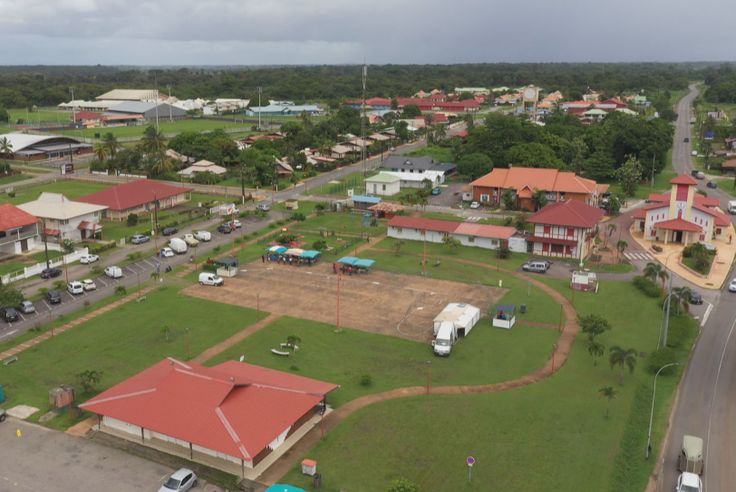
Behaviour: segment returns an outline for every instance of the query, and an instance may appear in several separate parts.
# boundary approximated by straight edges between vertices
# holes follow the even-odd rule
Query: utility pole
[[[258,126],[257,128],[259,132],[261,129],[261,96],[262,90],[260,86],[259,85],[257,89],[258,95]]]
[[[155,115],[156,127],[157,133],[159,130],[159,113],[158,109],[159,103],[159,93],[158,88],[156,88],[155,93]]]
[[[366,105],[365,103],[366,93],[367,67],[368,66],[364,64],[362,71],[362,101],[361,105],[362,109],[361,114],[361,159],[363,163],[363,171],[364,177],[367,173],[367,165],[366,161],[367,155],[365,144],[366,140],[366,130],[365,126],[366,114]]]
[[[241,192],[241,202],[244,206],[245,202],[245,194],[244,173],[244,169],[245,163],[241,162],[240,167]]]
[[[76,124],[76,120],[75,118],[76,114],[74,102],[75,101],[74,96],[74,87],[70,87],[69,89],[71,94],[72,116],[72,122]]]
[[[47,238],[46,219],[42,217],[42,228],[43,226],[42,236],[44,245],[46,268],[50,268],[50,262],[49,258],[47,242]]]
[[[168,96],[169,98],[167,102],[169,107],[169,121],[172,122],[173,122],[173,118],[171,102],[171,86],[169,85],[167,85],[168,91]]]

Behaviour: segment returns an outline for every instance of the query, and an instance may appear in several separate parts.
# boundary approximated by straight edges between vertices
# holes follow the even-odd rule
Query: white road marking
[[[700,324],[701,328],[704,326],[713,308],[713,304],[712,304],[708,302],[708,307],[707,307],[702,320]]]
[[[16,330],[13,330],[1,336],[0,335],[0,339],[2,339],[10,336],[18,332],[17,328]]]
[[[722,351],[716,376],[713,386],[713,393],[711,398],[706,439],[706,451],[705,456],[707,460],[709,456],[709,449],[713,408],[717,387],[723,363],[730,339],[736,327],[736,320],[734,320],[731,327]],[[705,484],[704,489],[705,491]]]

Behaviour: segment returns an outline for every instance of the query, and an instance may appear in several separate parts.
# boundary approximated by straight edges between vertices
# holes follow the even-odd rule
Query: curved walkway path
[[[575,338],[579,330],[576,320],[576,312],[570,301],[564,296],[546,284],[526,274],[501,268],[503,272],[529,282],[543,290],[563,307],[565,319],[561,334],[550,357],[540,369],[515,379],[497,383],[481,385],[425,386],[404,387],[361,397],[344,404],[325,416],[320,425],[311,430],[258,478],[260,482],[270,485],[281,479],[298,461],[305,454],[319,441],[324,433],[330,431],[346,418],[358,410],[383,401],[426,394],[458,394],[499,392],[529,385],[551,376],[563,366],[568,358]],[[463,260],[445,256],[440,256],[445,261],[456,262],[496,271],[496,266],[469,260]]]

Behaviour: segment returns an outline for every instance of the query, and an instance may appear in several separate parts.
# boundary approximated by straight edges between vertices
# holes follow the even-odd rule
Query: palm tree
[[[620,260],[620,255],[623,255],[624,252],[628,246],[628,243],[624,240],[620,240],[616,243],[616,247],[619,257],[619,262]]]
[[[607,247],[608,242],[614,231],[616,230],[617,226],[615,223],[611,223],[607,224],[606,229],[607,233],[604,240],[603,249],[606,249]]]
[[[643,271],[643,276],[655,282],[659,275],[662,270],[662,266],[658,263],[652,262],[648,262],[645,267]]]
[[[608,387],[603,387],[598,390],[598,392],[600,395],[608,400],[608,404],[606,410],[606,418],[609,418],[610,405],[612,400],[617,396],[616,390],[610,386],[606,386]]]
[[[682,286],[673,289],[673,295],[678,301],[677,305],[676,303],[678,315],[680,311],[680,307],[682,307],[683,311],[687,313],[689,310],[690,299],[692,292],[690,288],[686,286]]]
[[[609,363],[613,371],[615,366],[619,365],[621,370],[620,379],[620,383],[623,384],[624,368],[627,367],[632,374],[637,364],[637,352],[634,348],[624,349],[619,346],[612,346],[609,350]]]
[[[605,346],[601,342],[597,341],[596,336],[589,336],[587,340],[587,348],[589,353],[594,359],[594,366],[597,366],[597,359],[605,354]]]
[[[669,278],[669,274],[666,269],[660,269],[659,273],[658,271],[658,276],[662,282],[662,289],[664,289],[664,285],[666,280]]]
[[[120,146],[116,138],[113,133],[109,132],[103,136],[102,141],[105,146],[107,150],[107,154],[112,158],[115,158],[117,151]]]
[[[146,153],[152,156],[156,162],[151,168],[151,171],[160,176],[161,175],[172,170],[172,166],[166,162],[165,156],[166,142],[163,133],[152,126],[149,126],[145,131],[141,143],[142,147]]]
[[[7,137],[3,137],[0,141],[0,154],[7,156],[13,153],[13,146],[11,142],[9,141]]]
[[[93,147],[93,151],[98,160],[101,162],[105,161],[108,155],[109,148],[102,142],[96,142]]]

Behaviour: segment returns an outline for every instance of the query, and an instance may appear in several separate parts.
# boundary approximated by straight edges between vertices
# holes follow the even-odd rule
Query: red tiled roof
[[[38,222],[38,218],[30,214],[11,204],[2,204],[0,207],[0,231],[6,231],[23,227],[24,226],[34,224]]]
[[[395,216],[390,220],[388,225],[393,227],[406,228],[421,230],[425,230],[437,232],[451,233],[455,231],[460,223],[451,221],[440,220],[417,217],[399,216]]]
[[[60,235],[61,233],[62,232],[58,229],[55,229],[47,228],[45,229],[44,230],[44,235],[49,236],[53,236],[55,237]]]
[[[192,191],[192,188],[175,186],[158,181],[144,179],[134,181],[114,186],[78,199],[77,201],[107,206],[112,210],[121,211],[137,207],[145,204],[175,196]]]
[[[693,208],[711,216],[714,217],[714,221],[717,226],[726,226],[731,224],[731,218],[727,215],[719,211],[709,207],[699,204],[693,204]]]
[[[577,245],[577,241],[573,240],[558,238],[545,237],[537,236],[529,236],[528,239],[531,242],[537,242],[555,244],[568,245],[572,246]]]
[[[691,176],[686,174],[682,174],[674,178],[670,181],[671,184],[696,185],[697,185],[697,181],[692,177]]]
[[[530,223],[583,228],[591,228],[600,220],[603,215],[603,211],[599,208],[588,205],[580,201],[574,200],[568,200],[566,201],[549,204],[534,214],[528,219]]]
[[[595,181],[578,176],[572,172],[560,171],[556,169],[543,168],[514,167],[510,169],[494,168],[492,172],[481,177],[471,183],[472,186],[489,187],[519,190],[526,187],[532,190],[536,189],[551,192],[565,192],[589,194],[593,193],[598,189]]]
[[[87,111],[81,111],[74,114],[75,121],[86,120],[100,120],[104,119],[103,115],[99,113],[95,112]]]
[[[699,232],[703,231],[701,227],[693,223],[680,218],[679,218],[658,222],[654,224],[654,229],[660,229],[680,231],[691,232]]]
[[[649,210],[665,208],[669,206],[664,203],[651,203],[653,204],[646,205],[640,208],[636,209],[632,217],[636,219],[646,219],[646,214]],[[651,199],[651,194],[650,197]]]
[[[166,359],[103,392],[80,406],[88,411],[113,418],[238,458],[250,461],[280,435],[286,431],[323,399],[325,395],[338,387],[333,384],[239,362],[231,361],[209,368],[196,364]]]

